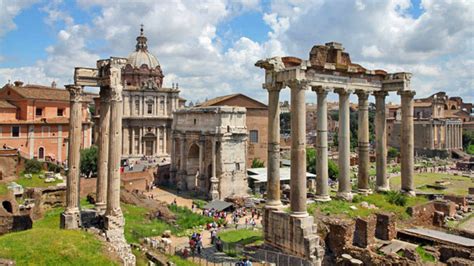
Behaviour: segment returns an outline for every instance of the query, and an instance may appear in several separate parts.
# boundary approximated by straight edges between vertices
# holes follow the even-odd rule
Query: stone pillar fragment
[[[82,86],[68,85],[66,87],[70,94],[70,109],[69,132],[68,166],[69,169],[67,179],[66,203],[66,207],[60,218],[60,227],[64,229],[76,229],[81,226],[79,198],[80,196],[80,189],[79,185],[80,179],[80,151],[81,139],[82,117],[82,110],[83,90]]]
[[[291,130],[291,161],[290,198],[290,207],[292,216],[304,217],[308,215],[306,208],[307,193],[306,188],[306,157],[305,142],[306,136],[305,91],[305,85],[300,83],[291,85],[291,105],[292,109]]]
[[[328,161],[327,126],[327,98],[328,90],[322,87],[317,87],[312,89],[317,93],[317,129],[316,152],[316,195],[315,200],[320,201],[327,201],[331,200],[329,195],[328,174]]]
[[[369,106],[368,97],[369,95],[367,91],[359,90],[355,92],[358,96],[358,192],[362,194],[366,194],[371,193],[369,185],[369,167],[370,163],[369,154],[369,112],[368,108]]]
[[[374,93],[376,100],[375,128],[376,152],[376,191],[382,192],[390,190],[388,181],[387,176],[387,147],[386,114],[385,97],[389,94],[384,91],[376,91]]]
[[[346,200],[352,200],[352,192],[350,174],[350,118],[349,101],[350,91],[340,88],[338,88],[334,91],[339,94],[339,122],[338,143],[339,159],[338,157],[339,174],[338,181],[339,185],[337,195],[337,197]]]
[[[267,196],[267,200],[266,207],[274,209],[281,206],[280,193],[280,116],[279,97],[282,86],[278,84],[279,85],[266,87],[268,91],[268,161],[267,165],[268,169]]]
[[[399,91],[398,94],[401,95],[402,120],[401,123],[401,142],[400,140],[401,148],[401,191],[409,195],[413,196],[415,195],[413,178],[414,164],[414,133],[413,110],[413,98],[416,92],[412,91]]]
[[[100,88],[100,110],[99,125],[98,166],[98,172],[96,188],[96,199],[95,208],[99,213],[103,213],[106,209],[108,169],[109,137],[110,115],[110,93],[109,89],[105,88]]]

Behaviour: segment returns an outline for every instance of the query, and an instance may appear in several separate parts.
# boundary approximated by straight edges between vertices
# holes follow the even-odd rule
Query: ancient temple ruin
[[[349,200],[353,197],[350,176],[350,157],[349,95],[355,93],[358,97],[358,153],[359,159],[357,192],[364,194],[371,193],[369,186],[369,147],[368,96],[374,94],[376,101],[376,191],[385,191],[389,189],[387,177],[385,98],[389,92],[397,92],[401,97],[402,112],[401,145],[401,164],[402,192],[414,196],[413,170],[414,156],[413,106],[414,91],[410,87],[411,74],[403,72],[390,74],[382,70],[370,70],[351,62],[350,56],[339,43],[332,42],[324,45],[316,45],[311,49],[308,60],[292,57],[275,57],[257,61],[256,66],[265,69],[265,82],[262,87],[268,91],[269,120],[268,125],[268,182],[266,210],[264,216],[264,236],[266,244],[291,254],[304,257],[313,264],[320,266],[324,252],[319,244],[319,239],[313,219],[307,212],[306,178],[305,111],[305,91],[310,89],[317,94],[317,136],[316,145],[317,153],[316,164],[317,180],[316,200],[321,201],[331,200],[329,195],[327,162],[328,158],[327,129],[327,94],[333,91],[339,95],[339,162],[339,184],[338,197]],[[280,199],[280,180],[279,169],[280,157],[279,100],[280,90],[290,87],[292,116],[291,123],[291,185],[290,213],[284,212]]]
[[[61,214],[61,228],[68,229],[77,229],[85,226],[80,206],[79,189],[80,170],[81,110],[84,95],[83,86],[100,87],[101,107],[101,112],[99,124],[100,130],[97,187],[97,193],[95,207],[95,216],[98,221],[99,227],[105,234],[107,241],[111,242],[113,247],[125,265],[135,265],[135,258],[124,237],[124,219],[120,204],[120,167],[122,140],[122,116],[123,112],[122,89],[122,69],[128,61],[124,58],[110,57],[112,58],[97,61],[97,68],[75,68],[74,85],[65,85],[71,96],[70,104],[71,108],[68,159],[69,157],[69,170],[67,180],[66,210]]]
[[[246,173],[246,143],[247,139],[246,116],[245,107],[215,106],[209,107],[200,107],[178,110],[174,114],[172,137],[171,168],[171,178],[170,183],[177,185],[182,190],[193,190],[213,200],[218,199],[224,199],[231,196],[240,196],[247,195],[248,187]]]

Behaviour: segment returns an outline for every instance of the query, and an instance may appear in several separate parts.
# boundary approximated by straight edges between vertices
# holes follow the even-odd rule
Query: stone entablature
[[[212,199],[224,199],[230,196],[242,196],[247,195],[248,189],[246,170],[246,143],[247,139],[246,116],[245,108],[239,107],[218,106],[220,107],[198,107],[179,110],[174,113],[171,154],[172,165],[170,182],[176,184],[180,189],[195,190],[200,192]]]

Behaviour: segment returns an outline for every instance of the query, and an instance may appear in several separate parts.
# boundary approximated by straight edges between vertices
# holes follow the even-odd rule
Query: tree
[[[311,173],[316,174],[316,150],[313,148],[308,148],[307,147],[306,152],[307,172]],[[337,177],[339,173],[339,171],[337,163],[330,159],[328,161],[328,172],[329,178],[333,179],[333,180],[337,179]]]
[[[474,155],[474,132],[464,132],[462,136],[463,145],[464,151],[465,149],[466,153]]]
[[[43,164],[39,161],[35,159],[30,159],[32,160],[27,160],[25,164],[25,173],[34,174],[40,173],[43,168]]]
[[[328,174],[330,179],[335,180],[337,179],[339,173],[339,169],[337,163],[330,159],[328,161]]]
[[[388,158],[397,158],[399,154],[399,153],[398,149],[397,149],[393,147],[389,147],[387,154]]]
[[[254,158],[252,161],[251,168],[262,168],[266,165],[264,165],[264,161],[262,160],[257,159],[259,158]]]
[[[92,172],[93,174],[97,172],[98,152],[98,147],[94,145],[89,148],[83,149],[80,152],[80,170],[82,174],[87,175]]]

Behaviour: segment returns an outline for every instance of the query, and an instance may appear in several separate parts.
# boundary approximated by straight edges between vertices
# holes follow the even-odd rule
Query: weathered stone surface
[[[443,212],[435,211],[433,217],[433,225],[441,227],[444,226],[445,222],[445,214]]]
[[[456,257],[466,259],[474,259],[474,258],[470,257],[472,256],[472,252],[470,250],[458,247],[448,246],[442,246],[439,248],[440,258],[439,258],[441,262],[446,262],[451,258]]]
[[[370,216],[366,218],[358,218],[356,219],[354,236],[353,240],[353,244],[360,247],[365,248],[374,244],[375,242],[376,217],[374,216]]]
[[[450,266],[472,266],[474,262],[472,260],[463,258],[454,257],[447,259],[447,265]]]
[[[464,207],[468,205],[467,200],[468,199],[464,196],[454,195],[445,195],[442,197],[446,200],[452,201],[453,202],[461,207]]]
[[[456,206],[454,202],[450,201],[434,201],[434,207],[436,211],[438,211],[443,212],[446,216],[451,217],[455,215],[456,213]]]
[[[12,260],[6,259],[4,259],[0,258],[0,266],[15,266],[16,264],[16,262]]]
[[[355,222],[352,220],[332,219],[324,222],[329,226],[329,232],[325,240],[327,248],[336,256],[343,254],[347,248],[352,246],[353,241],[353,237],[355,226]]]
[[[474,187],[470,187],[469,189],[468,187],[468,191],[469,195],[474,195]]]
[[[390,213],[377,213],[376,216],[377,221],[376,222],[376,230],[375,237],[376,237],[382,240],[391,240],[396,237],[396,226],[394,214]]]
[[[18,205],[15,199],[11,196],[0,196],[0,235],[12,232],[26,230],[32,228],[32,221],[29,213],[21,212],[19,210]]]

